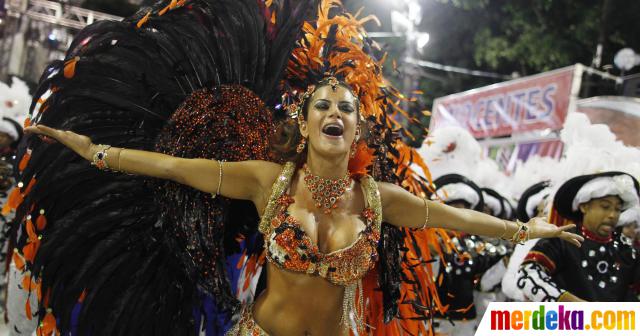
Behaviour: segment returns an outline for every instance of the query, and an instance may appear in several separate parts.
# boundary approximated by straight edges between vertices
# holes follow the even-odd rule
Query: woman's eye
[[[315,107],[318,109],[323,109],[321,110],[327,109],[329,108],[329,104],[325,102],[320,102],[316,103]]]
[[[340,108],[342,111],[347,112],[349,113],[354,112],[354,108],[350,105],[341,105]]]

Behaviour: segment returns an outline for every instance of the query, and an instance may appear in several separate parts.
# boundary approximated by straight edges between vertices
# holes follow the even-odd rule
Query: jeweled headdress
[[[303,29],[303,38],[299,41],[290,58],[282,87],[284,93],[282,97],[282,106],[290,117],[297,118],[304,101],[311,96],[319,84],[330,81],[336,81],[350,89],[358,100],[361,117],[370,121],[372,125],[379,125],[398,133],[391,139],[385,139],[389,142],[393,141],[395,148],[399,152],[395,160],[399,168],[411,172],[409,160],[421,167],[428,179],[427,188],[422,188],[418,182],[413,178],[413,174],[405,174],[406,182],[414,192],[432,192],[430,188],[431,178],[427,168],[416,151],[401,141],[396,143],[397,135],[414,138],[403,126],[420,123],[400,107],[401,102],[410,100],[390,84],[384,77],[382,70],[386,55],[374,41],[368,37],[363,25],[371,21],[381,24],[373,14],[360,19],[360,12],[353,14],[345,12],[339,0],[323,0],[320,6],[316,22],[305,22]]]
[[[372,40],[367,37],[363,25],[370,21],[380,22],[373,16],[358,18],[358,14],[343,13],[340,1],[334,0],[323,1],[319,9],[318,20],[313,24],[308,22],[303,26],[304,36],[299,42],[289,62],[284,87],[285,91],[284,100],[285,106],[299,101],[300,96],[307,92],[308,87],[327,79],[332,78],[347,85],[354,93],[359,100],[364,117],[379,116],[384,113],[387,106],[379,101],[379,97],[393,97],[400,98],[398,92],[389,85],[382,75],[382,65],[384,61],[384,57]]]

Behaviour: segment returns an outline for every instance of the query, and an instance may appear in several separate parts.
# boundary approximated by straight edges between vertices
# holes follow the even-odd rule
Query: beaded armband
[[[382,221],[382,206],[381,201],[380,194],[377,183],[373,177],[367,175],[361,179],[360,183],[364,185],[365,195],[369,206],[374,212],[374,227],[377,232],[380,232]]]
[[[272,186],[272,191],[268,202],[263,212],[259,226],[259,231],[264,234],[268,234],[270,229],[270,223],[274,216],[277,209],[277,200],[285,191],[288,187],[292,176],[295,171],[296,167],[293,162],[286,162],[281,173]]]
[[[530,234],[530,229],[528,225],[518,220],[516,222],[517,226],[518,224],[518,229],[514,234],[511,240],[514,243],[522,245],[525,242],[529,240]]]
[[[103,170],[108,170],[109,168],[106,159],[108,155],[107,151],[112,147],[109,145],[99,145],[99,146],[103,147],[95,153],[93,154],[91,165],[96,166],[98,169]]]

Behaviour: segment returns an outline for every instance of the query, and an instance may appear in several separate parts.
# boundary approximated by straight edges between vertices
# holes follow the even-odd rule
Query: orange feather
[[[26,188],[23,194],[24,195],[28,195],[34,186],[36,182],[36,178],[32,178]]]
[[[139,30],[149,19],[151,14],[151,11],[149,11],[144,17],[137,22],[136,26]]]
[[[21,159],[18,167],[20,171],[24,171],[31,157],[31,150],[27,150],[27,151]]]
[[[28,320],[32,320],[33,317],[31,309],[30,300],[31,299],[27,298],[25,306],[25,313]]]
[[[78,60],[79,62],[80,57],[77,56],[69,60],[65,63],[64,70],[64,77],[68,79],[72,79],[75,75],[76,67]]]
[[[86,297],[87,292],[86,289],[85,290],[84,289],[78,299],[78,303],[80,303],[84,302],[84,301]]]
[[[372,164],[375,158],[374,154],[374,150],[368,147],[365,141],[359,141],[356,149],[356,153],[354,157],[349,160],[348,167],[349,172],[352,177],[357,178],[364,176],[368,173],[368,169]]]
[[[39,231],[43,231],[46,228],[47,224],[47,220],[43,213],[40,215],[39,215],[36,221],[36,226]]]
[[[25,246],[22,251],[25,259],[31,263],[33,263],[34,260],[40,245],[40,241],[41,240],[37,239],[34,241],[32,241],[26,245]]]
[[[8,205],[10,209],[15,209],[21,204],[23,200],[23,196],[20,191],[20,190],[19,186],[13,189],[14,190],[10,193],[7,204]]]
[[[32,241],[37,240],[38,237],[35,231],[35,228],[33,223],[30,217],[28,217],[25,223],[25,226],[28,237],[29,240]]]
[[[23,258],[19,253],[17,250],[13,252],[12,258],[17,269],[21,271],[25,270],[24,269],[25,263]]]

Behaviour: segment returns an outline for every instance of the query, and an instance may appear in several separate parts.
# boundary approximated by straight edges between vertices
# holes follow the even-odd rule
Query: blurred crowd
[[[569,115],[560,134],[564,147],[562,159],[535,156],[517,164],[515,172],[509,176],[502,172],[477,141],[465,129],[453,127],[437,128],[430,135],[420,152],[431,173],[436,191],[432,197],[453,206],[478,210],[504,219],[526,221],[538,217],[558,225],[576,224],[585,241],[579,249],[559,239],[531,240],[524,244],[514,246],[505,240],[492,240],[459,232],[450,232],[451,242],[455,248],[435,261],[433,274],[439,286],[439,298],[448,311],[438,317],[434,324],[437,332],[444,335],[473,335],[488,304],[493,301],[637,301],[640,278],[640,267],[637,257],[640,240],[640,209],[638,205],[639,192],[637,178],[640,174],[640,149],[622,145],[606,125],[592,125],[585,114],[575,113]]]

